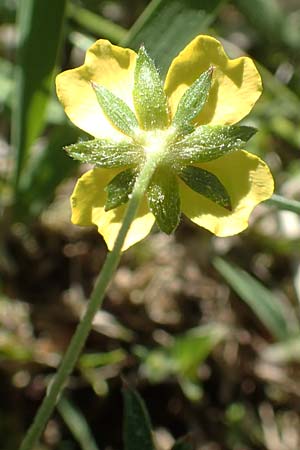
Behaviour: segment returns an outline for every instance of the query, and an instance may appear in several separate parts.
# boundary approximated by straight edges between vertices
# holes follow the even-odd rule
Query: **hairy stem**
[[[20,450],[32,450],[35,444],[40,437],[46,424],[67,381],[67,379],[74,367],[91,329],[93,319],[102,304],[106,289],[120,261],[122,248],[127,234],[131,224],[137,212],[141,200],[147,188],[156,167],[155,157],[147,160],[140,172],[135,184],[123,221],[112,251],[107,256],[101,271],[98,276],[85,313],[77,327],[59,368],[53,380],[50,385],[47,393],[38,410],[34,420],[28,431],[21,445]]]

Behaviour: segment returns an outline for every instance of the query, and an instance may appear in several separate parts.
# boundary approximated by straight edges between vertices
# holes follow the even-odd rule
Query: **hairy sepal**
[[[135,183],[137,175],[138,174],[137,169],[131,168],[121,172],[114,177],[106,187],[105,190],[107,194],[107,199],[105,205],[105,211],[108,211],[126,203],[129,199]]]
[[[97,167],[108,168],[116,168],[139,163],[143,157],[143,151],[141,147],[130,142],[125,141],[115,142],[103,139],[94,139],[92,140],[84,141],[65,147],[65,149],[72,158],[80,161],[83,163],[88,163],[93,164]]]
[[[91,82],[91,85],[95,92],[98,102],[104,113],[113,125],[122,132],[130,137],[134,137],[138,128],[138,123],[134,113],[129,107],[122,99],[118,97],[109,90],[103,86],[99,85],[95,82]]]
[[[201,168],[196,167],[192,166],[188,166],[184,168],[179,172],[180,178],[186,183],[188,187],[212,201],[222,207],[226,209],[231,211],[232,209],[230,197],[226,189],[217,176],[210,172]]]
[[[204,125],[198,127],[191,133],[180,139],[171,146],[170,155],[173,161],[178,160],[188,164],[196,163],[207,162],[221,157],[236,150],[242,149],[250,138],[254,135],[256,131],[254,128],[245,126],[214,126]]]

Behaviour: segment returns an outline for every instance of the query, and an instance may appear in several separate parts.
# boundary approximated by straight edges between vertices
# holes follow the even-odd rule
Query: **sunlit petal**
[[[233,124],[239,121],[248,114],[261,94],[262,90],[261,78],[252,60],[247,57],[242,57],[232,60],[228,58],[220,42],[210,36],[200,35],[190,42],[185,48],[173,61],[167,74],[165,85],[165,90],[170,99],[170,104],[173,115],[175,112],[180,99],[188,87],[198,78],[200,74],[207,70],[210,66],[214,66],[213,81],[209,97],[207,103],[195,122],[199,124],[216,124],[220,125]]]
[[[110,251],[113,246],[121,226],[126,208],[126,205],[114,209],[106,212],[104,208],[106,200],[106,194],[104,189],[107,184],[120,170],[114,169],[94,169],[85,173],[78,181],[76,185],[71,198],[72,212],[72,222],[77,225],[85,226],[96,225],[100,234],[102,235]],[[134,244],[143,239],[149,234],[155,220],[153,215],[149,211],[145,200],[140,207],[137,215],[130,227],[122,249],[123,251]]]
[[[133,109],[132,93],[134,72],[136,57],[136,53],[130,49],[126,49],[113,45],[108,40],[98,40],[87,52],[84,64],[77,68],[65,71],[58,75],[56,79],[57,93],[58,97],[71,121],[77,126],[95,137],[102,138],[110,137],[116,139],[121,139],[125,136],[117,130],[106,117],[102,111],[90,82],[93,81],[107,88],[127,103],[130,108]]]

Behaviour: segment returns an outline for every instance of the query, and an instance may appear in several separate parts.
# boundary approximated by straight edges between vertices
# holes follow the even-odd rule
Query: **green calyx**
[[[74,158],[82,162],[93,164],[100,168],[123,168],[109,183],[106,188],[107,196],[105,207],[106,211],[116,208],[128,202],[138,174],[145,162],[151,160],[156,168],[145,194],[149,208],[155,217],[160,229],[169,234],[175,230],[180,220],[180,180],[195,192],[213,202],[228,211],[232,210],[230,195],[218,177],[208,169],[209,165],[202,168],[200,163],[207,163],[242,148],[257,130],[250,127],[233,125],[225,126],[197,125],[197,118],[207,103],[213,81],[214,68],[212,65],[196,79],[183,95],[171,121],[168,103],[158,71],[145,49],[141,47],[138,53],[134,76],[133,101],[134,111],[120,98],[103,86],[91,81],[91,87],[94,91],[100,107],[110,123],[124,135],[123,140],[96,139],[85,141],[66,147],[66,151]]]

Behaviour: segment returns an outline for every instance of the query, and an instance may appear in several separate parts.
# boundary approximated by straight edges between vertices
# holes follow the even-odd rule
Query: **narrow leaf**
[[[120,40],[124,39],[127,33],[127,30],[112,21],[105,18],[91,11],[87,8],[80,7],[77,3],[76,5],[71,2],[68,3],[67,13],[69,17],[79,25],[80,29],[82,29],[86,32],[108,39],[112,42],[117,44]]]
[[[64,148],[73,159],[86,163],[94,164],[98,167],[108,168],[117,167],[121,167],[125,165],[137,164],[141,161],[142,155],[142,148],[127,141],[115,142],[103,139],[94,139],[92,140],[79,142],[66,147]]]
[[[18,5],[18,18],[19,40],[16,69],[16,88],[14,94],[14,105],[12,119],[12,138],[16,153],[15,171],[14,175],[17,195],[21,176],[27,161],[30,147],[43,129],[47,103],[50,97],[52,87],[52,79],[63,30],[65,11],[67,0],[54,0],[50,2],[42,2],[38,0],[22,0]]]
[[[22,174],[22,182],[15,207],[17,220],[28,221],[36,217],[44,210],[53,199],[58,185],[72,175],[75,171],[77,167],[77,163],[68,157],[66,153],[62,151],[63,146],[78,139],[79,129],[66,125],[62,125],[56,127],[50,135],[48,144],[45,147],[35,158],[32,158],[31,163]]]
[[[134,137],[138,124],[137,120],[133,112],[125,102],[103,86],[101,86],[94,82],[91,82],[91,85],[95,92],[98,101],[100,106],[105,114],[115,127],[130,137]]]
[[[231,201],[228,193],[224,186],[217,177],[213,174],[203,169],[196,167],[188,166],[183,168],[179,173],[180,178],[192,189],[196,192],[206,197],[215,203],[231,211]]]
[[[135,109],[140,123],[141,128],[146,130],[159,129],[163,129],[167,127],[169,123],[169,119],[167,101],[159,74],[152,60],[142,46],[139,51],[136,63],[134,84],[133,97]]]
[[[150,420],[148,413],[143,401],[136,391],[127,386],[123,390],[123,396],[125,405],[124,418],[124,428],[123,432],[124,436],[124,446],[125,450],[155,450],[152,436]]]
[[[67,426],[82,450],[99,450],[88,424],[84,416],[81,411],[77,409],[73,403],[65,398],[61,398],[57,406],[59,412]]]
[[[128,46],[137,50],[142,42],[152,56],[159,65],[161,74],[165,75],[172,60],[196,35],[207,33],[218,14],[219,10],[228,0],[152,0],[147,6],[142,14],[130,30],[127,37],[121,43],[122,46]]]
[[[173,145],[170,152],[173,160],[175,159],[190,163],[205,162],[213,160],[233,151],[243,148],[247,141],[253,136],[256,131],[254,128],[243,126],[214,126],[204,125],[196,128],[195,131],[176,142]]]
[[[280,340],[284,340],[290,336],[288,325],[282,305],[276,296],[247,272],[231,264],[220,258],[215,258],[213,263],[215,267],[239,296],[252,310],[274,337]]]
[[[172,171],[162,168],[157,170],[148,188],[147,193],[149,208],[154,215],[161,230],[168,234],[172,233],[178,225],[180,218],[180,201],[178,183],[175,175]]]
[[[132,192],[137,175],[137,169],[128,169],[120,173],[115,176],[106,187],[105,189],[107,193],[107,198],[105,206],[105,210],[107,211],[117,207],[127,202],[131,193]]]
[[[210,91],[213,69],[212,65],[208,70],[201,74],[199,78],[186,90],[179,103],[172,123],[174,126],[180,129],[186,125],[190,123],[196,118],[203,108],[207,100]]]

